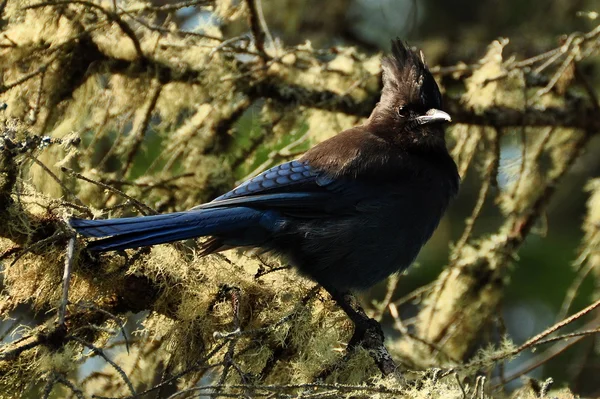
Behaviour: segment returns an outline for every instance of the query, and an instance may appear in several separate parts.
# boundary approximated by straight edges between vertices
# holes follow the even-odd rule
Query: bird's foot
[[[388,375],[394,373],[397,367],[384,344],[384,335],[380,323],[373,319],[368,317],[363,309],[353,295],[348,292],[343,294],[333,295],[333,298],[353,322],[355,327],[353,335],[348,344],[349,350],[360,346],[365,349],[369,350],[374,360],[384,375]]]

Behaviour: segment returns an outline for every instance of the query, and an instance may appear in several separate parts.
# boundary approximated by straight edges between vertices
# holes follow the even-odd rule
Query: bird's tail
[[[107,237],[90,243],[88,249],[98,251],[120,250],[164,243],[204,236],[228,235],[236,231],[243,231],[259,224],[265,212],[243,207],[235,207],[233,208],[219,208],[180,212],[158,215],[109,219],[105,220],[92,220],[73,218],[69,220],[69,224],[80,234],[89,237]]]

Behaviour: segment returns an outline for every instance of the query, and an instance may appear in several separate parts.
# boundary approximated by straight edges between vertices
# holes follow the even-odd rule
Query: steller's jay
[[[394,273],[408,267],[433,233],[450,201],[456,195],[459,185],[457,168],[446,148],[443,126],[451,117],[441,110],[441,94],[421,55],[410,50],[400,39],[392,42],[392,55],[383,59],[383,87],[380,101],[364,124],[345,131],[313,147],[297,160],[278,165],[249,180],[214,200],[186,211],[160,215],[99,220],[70,219],[70,226],[86,237],[106,237],[89,243],[88,248],[94,251],[121,250],[204,236],[212,237],[202,244],[202,254],[208,254],[234,247],[259,247],[282,254],[298,269],[327,289],[356,324],[360,319],[345,301],[348,290],[366,288]]]

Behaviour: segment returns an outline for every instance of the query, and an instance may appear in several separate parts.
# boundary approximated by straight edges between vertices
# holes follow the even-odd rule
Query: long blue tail
[[[164,243],[204,236],[232,235],[236,231],[245,236],[244,231],[256,227],[269,228],[265,223],[266,212],[244,207],[234,207],[230,208],[221,208],[205,209],[150,216],[120,218],[103,220],[92,220],[73,218],[68,223],[79,233],[88,237],[108,237],[89,243],[88,249],[98,251],[120,250]]]

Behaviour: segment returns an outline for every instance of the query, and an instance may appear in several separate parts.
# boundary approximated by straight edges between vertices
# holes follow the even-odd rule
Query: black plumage
[[[451,198],[456,195],[459,184],[457,169],[446,148],[443,125],[451,119],[441,108],[441,96],[437,85],[421,56],[398,40],[392,42],[392,54],[383,60],[383,87],[380,101],[365,124],[342,132],[307,151],[300,159],[274,167],[211,202],[196,207],[188,211],[162,215],[104,220],[70,219],[71,226],[86,237],[106,237],[92,242],[87,247],[95,252],[145,246],[202,236],[212,237],[204,252],[212,252],[231,247],[260,247],[281,253],[303,273],[309,276],[336,296],[348,290],[365,288],[410,265],[436,228]]]

